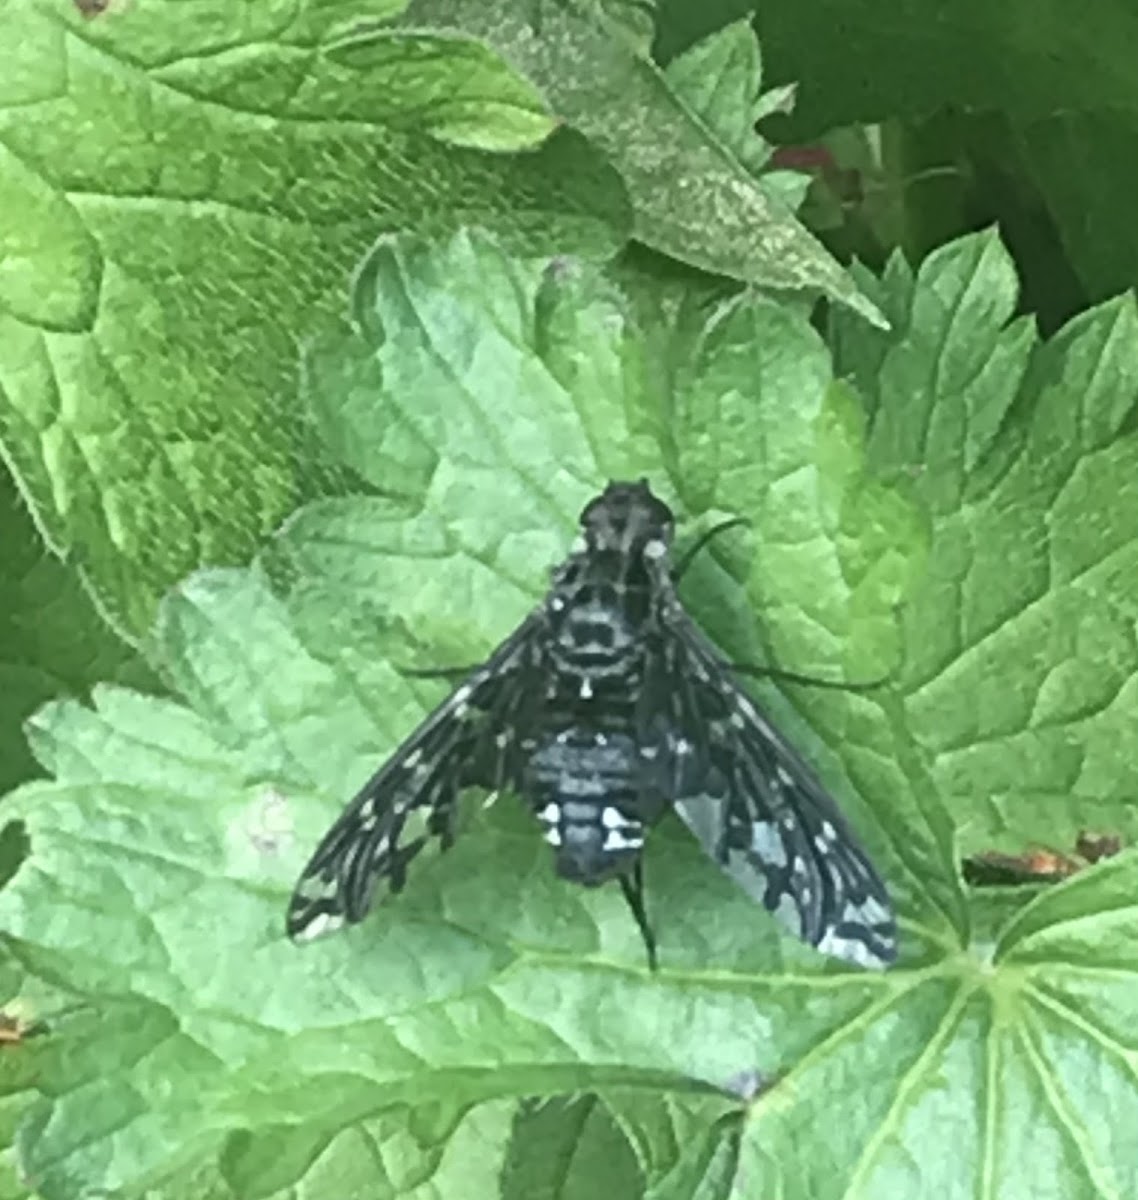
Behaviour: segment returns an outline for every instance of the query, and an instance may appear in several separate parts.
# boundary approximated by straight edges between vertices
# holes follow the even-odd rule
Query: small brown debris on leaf
[[[13,1046],[21,1044],[29,1038],[46,1032],[46,1026],[41,1022],[26,1020],[22,1015],[6,1012],[0,1012],[0,1047]]]
[[[1021,884],[1054,883],[1059,882],[1100,861],[1118,854],[1122,848],[1122,838],[1115,834],[1101,834],[1083,830],[1077,836],[1073,855],[1045,848],[1036,848],[1020,854],[1009,854],[997,851],[983,851],[965,858],[962,863],[962,873],[966,882],[974,886],[1009,886]]]

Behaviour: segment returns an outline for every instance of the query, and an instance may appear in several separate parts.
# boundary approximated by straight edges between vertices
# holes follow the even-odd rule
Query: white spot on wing
[[[774,824],[767,821],[757,821],[752,824],[751,833],[751,850],[763,861],[781,869],[787,865],[787,853],[783,840]]]
[[[838,842],[838,837],[835,827],[828,821],[823,821],[820,833],[815,836],[813,840],[819,852],[825,855],[831,852]]]
[[[307,942],[334,932],[345,925],[345,918],[339,914],[333,914],[324,912],[317,915],[302,929],[294,935],[295,940]]]
[[[841,923],[855,923],[873,926],[887,923],[890,916],[889,910],[875,896],[868,896],[860,903],[847,902],[843,908]]]
[[[883,968],[886,964],[874,954],[867,944],[860,939],[841,937],[833,929],[829,928],[817,944],[817,950],[863,967]]]
[[[579,689],[579,696],[585,699],[592,698],[593,694],[593,688],[591,679],[587,676],[582,676]]]
[[[545,823],[554,825],[558,824],[561,815],[559,806],[556,802],[550,801],[537,815],[539,820]]]

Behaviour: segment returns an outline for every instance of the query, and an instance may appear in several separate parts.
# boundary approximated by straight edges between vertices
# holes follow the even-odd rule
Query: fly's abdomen
[[[534,750],[527,769],[526,792],[545,831],[546,840],[557,849],[557,872],[564,878],[594,886],[629,869],[643,847],[645,820],[656,814],[645,813],[638,746],[629,735],[571,726],[545,738]]]

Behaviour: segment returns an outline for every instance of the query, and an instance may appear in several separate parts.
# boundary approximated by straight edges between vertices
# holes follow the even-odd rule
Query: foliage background
[[[48,1031],[0,1050],[5,1195],[573,1196],[599,1186],[627,1196],[1119,1196],[1138,1193],[1133,851],[1053,888],[973,895],[958,880],[962,853],[1069,845],[1084,826],[1135,837],[1136,343],[1134,192],[1137,16],[1120,0],[1069,9],[1040,4],[862,5],[491,2],[187,4],[0,0],[9,50],[0,82],[0,771],[9,819],[0,842],[4,1012]],[[762,689],[761,698],[821,767],[895,884],[906,948],[886,977],[849,973],[777,938],[667,823],[652,866],[665,969],[648,979],[617,900],[571,894],[555,881],[524,817],[503,804],[381,918],[301,957],[279,937],[279,913],[306,848],[373,763],[438,695],[399,677],[392,662],[470,661],[534,601],[583,501],[606,477],[647,472],[694,529],[721,512],[746,512],[753,531],[702,562],[685,598],[730,651],[856,678],[903,663],[896,685],[877,699]]]

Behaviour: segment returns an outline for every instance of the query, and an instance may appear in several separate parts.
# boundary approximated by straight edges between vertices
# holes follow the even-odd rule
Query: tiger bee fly
[[[364,785],[320,843],[299,880],[287,913],[287,932],[300,941],[364,918],[380,879],[395,893],[403,887],[409,863],[432,837],[446,849],[455,837],[458,792],[467,786],[514,791],[530,806],[555,852],[558,875],[589,887],[617,878],[655,966],[655,944],[644,906],[641,853],[647,831],[671,804],[718,864],[797,936],[824,952],[863,966],[885,966],[897,954],[893,911],[885,885],[820,781],[736,682],[728,665],[683,609],[670,556],[674,515],[644,482],[612,482],[581,511],[581,545],[555,570],[543,603],[427,718]]]

